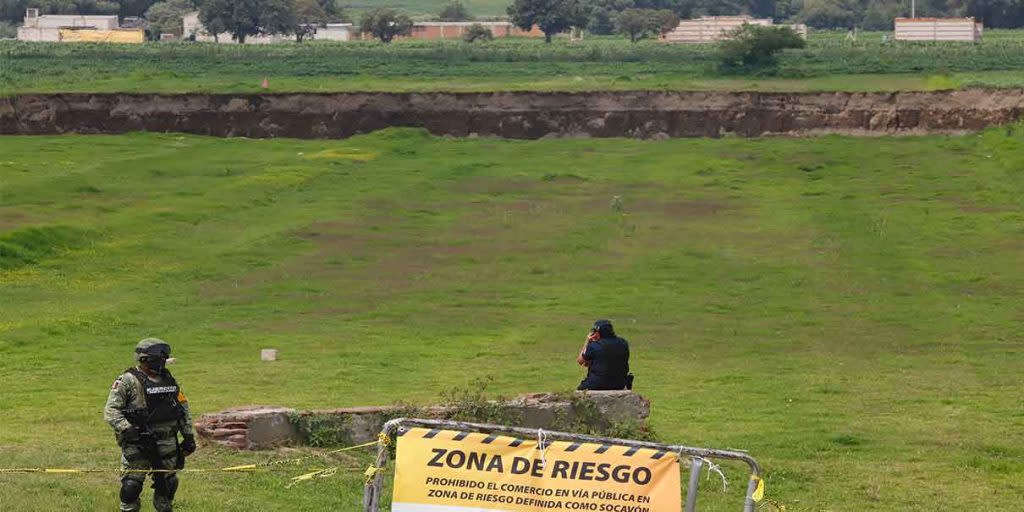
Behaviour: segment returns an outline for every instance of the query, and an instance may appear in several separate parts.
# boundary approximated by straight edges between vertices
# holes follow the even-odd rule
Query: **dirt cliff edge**
[[[46,94],[14,96],[0,99],[0,134],[122,133],[134,131],[179,132],[218,136],[321,138],[343,138],[388,127],[420,127],[438,135],[465,136],[473,135],[531,139],[550,136],[643,138],[796,135],[832,133],[871,135],[967,132],[1024,119],[1024,90],[967,89],[958,91],[871,93],[635,92],[552,93],[512,92],[494,93],[372,93],[221,95],[199,94]]]

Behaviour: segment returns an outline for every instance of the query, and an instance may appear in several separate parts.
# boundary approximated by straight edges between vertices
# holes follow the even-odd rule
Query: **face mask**
[[[149,369],[157,373],[161,372],[165,369],[166,363],[166,359],[162,358],[150,358],[145,361]]]

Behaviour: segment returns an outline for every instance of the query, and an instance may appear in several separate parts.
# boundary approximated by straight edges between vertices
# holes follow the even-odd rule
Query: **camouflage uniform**
[[[147,472],[153,466],[141,443],[125,438],[125,432],[133,425],[126,416],[127,411],[147,409],[146,388],[169,391],[176,384],[172,376],[164,370],[156,377],[149,376],[137,368],[129,368],[114,381],[104,408],[104,420],[114,428],[118,444],[122,451],[122,486],[120,510],[126,512],[140,511],[141,505],[139,497]],[[179,432],[188,439],[194,439],[194,428],[185,395],[177,387],[175,400],[182,411],[178,420],[145,423],[155,436],[163,468],[172,470],[178,468],[179,448],[178,437]],[[171,512],[173,508],[173,499],[177,484],[177,476],[173,473],[164,473],[170,488],[165,496],[154,490],[153,505],[157,512]],[[144,347],[163,342],[153,338],[141,341],[137,347]],[[145,384],[139,378],[146,378],[149,382]],[[138,356],[140,362],[145,360],[145,356]]]

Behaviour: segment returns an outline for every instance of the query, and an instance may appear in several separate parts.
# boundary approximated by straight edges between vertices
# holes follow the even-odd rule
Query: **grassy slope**
[[[236,47],[224,45],[152,44],[141,46],[0,43],[0,95],[35,92],[258,92],[263,78],[269,79],[272,92],[313,91],[371,91],[618,90],[629,89],[813,91],[826,90],[872,91],[949,89],[970,86],[1024,87],[1024,45],[1017,30],[1000,32],[982,44],[919,44],[883,45],[869,33],[856,43],[847,43],[830,33],[815,33],[806,50],[786,52],[781,58],[779,72],[775,77],[743,78],[721,76],[716,70],[717,58],[714,46],[692,45],[666,45],[647,40],[634,45],[621,38],[591,38],[576,44],[560,39],[549,46],[538,40],[509,39],[470,45],[459,41],[406,41],[385,45],[370,42]]]
[[[131,345],[142,336],[159,335],[171,342],[181,360],[176,370],[198,413],[249,403],[320,407],[433,400],[442,390],[490,375],[499,393],[569,389],[581,376],[572,359],[582,331],[594,317],[612,317],[633,343],[639,391],[653,399],[653,424],[667,441],[748,449],[767,465],[769,496],[796,510],[1012,509],[1024,490],[1021,321],[1024,147],[1019,131],[1006,127],[967,137],[635,141],[438,139],[410,131],[388,131],[344,141],[229,140],[169,135],[0,137],[0,240],[26,239],[26,226],[69,225],[92,241],[64,254],[0,272],[0,451],[4,466],[114,465],[118,456],[99,412],[110,382],[130,361]],[[287,490],[275,476],[190,476],[182,486],[183,510],[353,510],[359,494],[358,476],[347,475]],[[98,510],[115,500],[116,481],[110,474],[75,477],[0,476],[0,510]],[[734,467],[731,493],[718,493],[712,481],[701,501],[711,510],[737,509],[745,476]],[[197,468],[240,463],[240,456],[206,449],[192,461]],[[282,361],[269,365],[257,361],[261,347],[281,348]],[[608,207],[615,195],[622,196],[623,212]],[[344,467],[365,467],[365,460],[343,461]]]

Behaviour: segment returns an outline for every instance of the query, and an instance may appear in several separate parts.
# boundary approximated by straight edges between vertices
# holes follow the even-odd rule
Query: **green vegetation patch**
[[[991,38],[981,43],[882,43],[879,34],[862,34],[859,41],[845,41],[827,33],[813,33],[805,48],[784,50],[777,55],[777,67],[762,68],[738,79],[719,70],[720,57],[717,45],[664,44],[649,40],[633,43],[618,37],[592,37],[571,44],[561,37],[549,45],[538,39],[501,38],[480,42],[407,40],[384,44],[368,41],[287,43],[272,45],[239,45],[150,43],[142,45],[28,43],[0,41],[0,94],[75,92],[298,92],[370,91],[645,90],[931,90],[973,86],[1024,87],[1024,31],[1002,31],[1012,36]],[[260,88],[265,77],[270,89]]]
[[[65,251],[82,247],[91,242],[91,234],[87,231],[67,226],[44,226],[24,228],[0,234],[0,269],[9,270],[28,265],[36,264],[45,259],[59,254]]]

